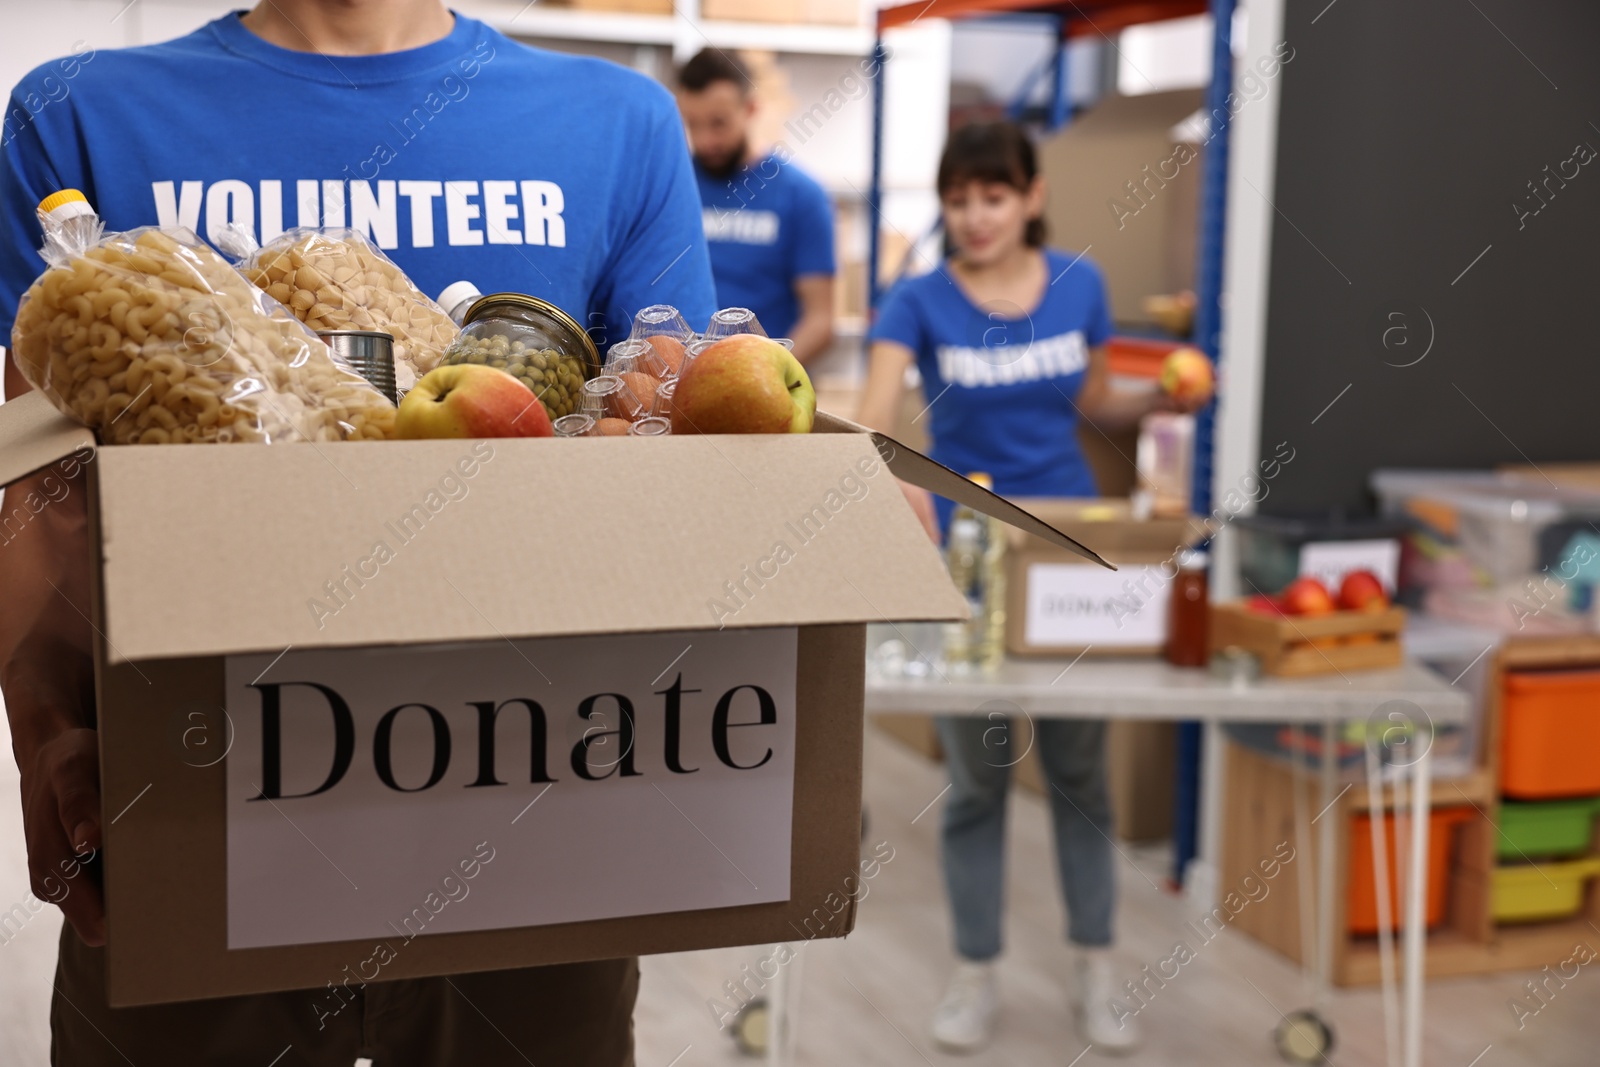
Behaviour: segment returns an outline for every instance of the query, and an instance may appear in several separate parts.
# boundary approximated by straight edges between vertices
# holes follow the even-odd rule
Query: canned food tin
[[[347,364],[393,403],[398,403],[395,369],[393,336],[383,332],[359,330],[335,330],[331,331],[318,331],[317,336],[328,345],[336,359]]]

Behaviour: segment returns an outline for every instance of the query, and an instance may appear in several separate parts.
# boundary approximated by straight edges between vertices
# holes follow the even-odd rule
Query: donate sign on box
[[[226,661],[227,710],[236,734],[227,761],[227,911],[229,949],[532,926],[788,900],[794,777],[797,631],[778,629],[493,641],[459,645],[229,656]]]
[[[1161,579],[1154,565],[1143,567],[1126,563],[1116,572],[1089,565],[1054,563],[1029,563],[1026,568],[1025,641],[1035,647],[1095,647],[1103,649],[1142,649],[1160,646],[1165,639],[1170,583]]]

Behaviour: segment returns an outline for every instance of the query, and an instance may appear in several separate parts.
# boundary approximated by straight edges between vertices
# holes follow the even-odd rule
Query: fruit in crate
[[[1277,617],[1282,617],[1286,614],[1280,603],[1273,597],[1263,594],[1257,594],[1248,598],[1245,603],[1247,609],[1256,613]]]
[[[1346,573],[1341,582],[1338,599],[1339,607],[1346,610],[1377,612],[1385,610],[1390,603],[1382,581],[1370,570],[1361,569]]]
[[[1214,388],[1215,380],[1211,361],[1196,348],[1184,347],[1170,352],[1163,362],[1160,373],[1160,384],[1163,391],[1176,399],[1187,401],[1202,401],[1210,397]]]
[[[1316,578],[1303,576],[1294,580],[1279,594],[1278,600],[1286,614],[1301,616],[1311,616],[1329,614],[1337,609],[1336,602],[1325,585]]]
[[[555,436],[549,413],[525,384],[503,371],[480,364],[441,365],[428,373],[410,390],[400,404],[396,424],[401,439],[547,437]]]
[[[815,411],[815,391],[803,367],[787,348],[765,337],[753,334],[738,334],[713,344],[696,356],[678,382],[673,403],[672,432],[678,434],[753,433],[806,433],[811,429]]]

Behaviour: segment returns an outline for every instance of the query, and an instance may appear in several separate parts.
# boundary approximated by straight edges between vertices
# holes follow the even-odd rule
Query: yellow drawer
[[[1572,861],[1499,867],[1495,870],[1493,884],[1493,915],[1496,922],[1510,923],[1559,918],[1576,914],[1581,908],[1585,880],[1600,873],[1600,856]]]

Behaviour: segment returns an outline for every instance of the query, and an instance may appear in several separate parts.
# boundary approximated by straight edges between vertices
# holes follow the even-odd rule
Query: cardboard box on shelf
[[[119,1006],[660,952],[847,934],[859,892],[860,758],[865,623],[881,619],[958,618],[965,608],[890,476],[920,479],[1070,546],[1076,543],[893,441],[821,413],[810,436],[671,437],[646,444],[585,440],[408,441],[250,447],[102,447],[35,392],[0,405],[0,485],[47,467],[82,469],[94,546],[93,603],[77,605],[93,620],[103,811],[104,855],[110,1003]]]
[[[576,10],[644,14],[665,15],[669,16],[675,13],[675,0],[543,0],[547,6],[563,7]]]
[[[1159,650],[1165,639],[1170,579],[1158,567],[1201,538],[1203,529],[1198,518],[1133,520],[1128,501],[1115,499],[1037,499],[1016,501],[1071,537],[1091,539],[1118,568],[1116,572],[1079,566],[1081,561],[1017,530],[1007,530],[1006,649],[1014,655],[1062,655],[1084,651],[1091,655],[1151,654]]]
[[[861,25],[863,12],[859,0],[701,0],[701,18],[715,20],[812,25],[819,24],[851,26]]]

